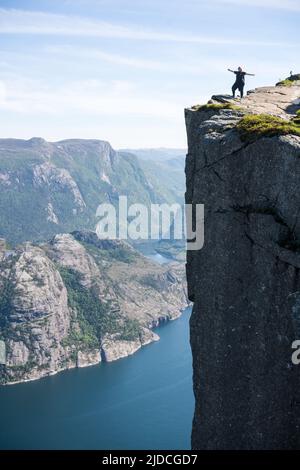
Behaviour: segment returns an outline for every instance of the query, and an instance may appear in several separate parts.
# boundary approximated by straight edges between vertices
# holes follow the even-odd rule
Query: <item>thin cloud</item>
[[[76,60],[79,58],[84,59],[89,59],[107,62],[115,65],[148,70],[160,71],[170,73],[188,73],[200,75],[207,75],[207,68],[206,70],[207,59],[202,59],[200,65],[184,63],[178,68],[178,62],[170,62],[139,58],[139,57],[126,56],[113,53],[94,48],[75,47],[71,45],[57,45],[55,46],[47,46],[45,49],[46,53],[53,53],[57,59],[58,55]],[[213,61],[209,61],[210,67],[214,68],[217,70],[224,66],[223,61],[221,67],[219,61],[215,60]]]
[[[91,59],[103,61],[114,64],[119,65],[124,65],[129,67],[145,69],[156,70],[168,70],[168,66],[162,62],[151,60],[125,56],[106,52],[98,49],[76,47],[65,45],[59,46],[48,46],[45,51],[56,54],[61,54],[65,56],[74,57],[78,58],[78,57]]]
[[[275,41],[253,41],[253,38],[247,39],[228,38],[205,36],[193,35],[182,33],[163,32],[140,29],[137,27],[131,27],[113,24],[108,22],[92,20],[92,19],[69,15],[70,16],[34,11],[28,11],[13,9],[1,9],[0,10],[0,34],[26,34],[49,35],[99,37],[151,41],[163,41],[187,43],[194,43],[210,45],[235,45],[271,47],[277,46],[296,47],[300,45],[293,43],[284,43]],[[236,1],[234,0],[224,0],[227,1]]]
[[[216,57],[198,56],[196,61],[184,61],[178,68],[178,61],[158,61],[137,57],[120,55],[102,50],[98,48],[89,48],[60,44],[62,45],[48,46],[44,48],[48,58],[48,54],[54,54],[55,58],[62,57],[65,59],[70,59],[75,61],[87,59],[92,61],[107,62],[111,64],[127,68],[135,68],[149,70],[158,70],[170,74],[188,74],[200,76],[206,76],[214,72],[219,72],[227,70],[228,66],[235,67],[229,63],[227,57]],[[247,59],[247,70],[253,69],[258,74],[263,74],[267,66],[269,74],[277,78],[282,75],[283,68],[281,64],[265,60],[262,61],[257,59],[253,60]]]
[[[109,82],[91,79],[68,82],[63,86],[52,86],[36,80],[23,80],[0,81],[0,110],[10,111],[21,114],[30,115],[48,115],[59,116],[78,113],[88,116],[145,116],[176,121],[182,113],[183,103],[174,102],[162,99],[157,95],[147,97],[130,82],[116,80]]]
[[[247,6],[256,8],[277,9],[283,10],[300,12],[300,5],[299,0],[213,0],[217,3],[222,4],[229,4],[236,5],[241,7],[243,6]]]

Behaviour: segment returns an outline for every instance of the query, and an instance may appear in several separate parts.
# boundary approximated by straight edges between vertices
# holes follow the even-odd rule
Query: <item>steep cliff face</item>
[[[194,303],[191,321],[191,339],[194,373],[194,390],[196,402],[191,445],[198,449],[284,449],[300,447],[300,367],[292,363],[292,343],[300,337],[300,196],[299,192],[300,174],[300,132],[297,137],[297,120],[295,114],[299,108],[300,86],[296,81],[292,86],[267,87],[255,90],[248,95],[237,108],[229,97],[216,96],[206,105],[185,110],[188,139],[188,153],[186,161],[186,203],[205,204],[205,242],[202,250],[187,252],[187,273],[189,297]],[[239,125],[247,113],[265,113],[295,123],[293,130],[273,129],[261,134],[256,128],[247,132]],[[266,116],[253,117],[265,127]]]
[[[7,248],[4,240],[0,240],[0,338],[6,345],[6,365],[0,365],[0,383],[11,383],[39,378],[72,367],[82,367],[104,361],[112,361],[132,354],[142,346],[160,338],[151,329],[164,321],[175,319],[187,304],[182,265],[178,263],[161,266],[150,261],[124,242],[99,240],[94,232],[76,232],[72,234],[58,234],[50,242],[37,245],[26,243],[13,250]]]

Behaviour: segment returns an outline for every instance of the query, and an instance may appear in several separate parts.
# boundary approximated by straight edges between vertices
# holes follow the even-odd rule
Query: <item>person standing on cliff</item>
[[[236,71],[229,69],[228,70],[236,75],[236,80],[232,87],[232,90],[233,98],[235,98],[235,93],[237,89],[238,89],[240,93],[240,97],[243,98],[244,89],[245,83],[245,77],[246,75],[251,76],[255,76],[255,74],[253,74],[247,73],[242,70],[242,67],[238,67],[238,70]]]

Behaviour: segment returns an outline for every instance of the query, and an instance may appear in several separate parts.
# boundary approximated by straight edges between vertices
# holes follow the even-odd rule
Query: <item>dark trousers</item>
[[[232,93],[235,98],[235,93],[237,89],[239,90],[241,98],[243,98],[244,86],[244,84],[235,82],[233,86],[232,87]]]

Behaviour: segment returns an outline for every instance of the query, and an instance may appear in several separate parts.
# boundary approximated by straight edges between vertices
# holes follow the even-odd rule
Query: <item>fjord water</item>
[[[189,449],[193,409],[192,375],[188,325],[191,309],[187,309],[178,320],[172,321],[156,330],[161,340],[145,347],[132,356],[112,363],[106,363],[81,369],[74,369],[36,381],[16,385],[0,387],[0,448],[5,449],[180,449]]]

